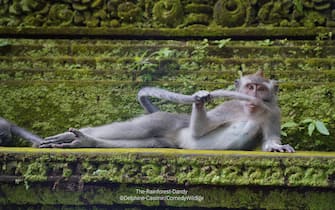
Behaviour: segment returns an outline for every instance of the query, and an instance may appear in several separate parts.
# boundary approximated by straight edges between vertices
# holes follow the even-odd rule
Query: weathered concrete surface
[[[216,151],[165,149],[73,149],[69,150],[57,149],[11,148],[0,148],[0,195],[0,207],[9,208],[23,208],[30,207],[37,209],[44,207],[49,209],[63,207],[82,209],[94,207],[100,209],[112,207],[121,209],[130,208],[158,207],[157,206],[204,208],[212,207],[264,209],[331,209],[334,203],[335,191],[335,152],[298,152],[294,154],[233,151]]]

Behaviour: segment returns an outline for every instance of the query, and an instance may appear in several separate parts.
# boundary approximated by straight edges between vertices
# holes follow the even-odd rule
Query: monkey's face
[[[241,92],[248,95],[255,97],[264,101],[268,101],[269,100],[271,96],[271,92],[267,86],[263,84],[255,83],[250,82],[252,83],[247,83],[242,87]]]
[[[243,77],[235,82],[236,88],[239,92],[255,97],[265,102],[272,102],[275,98],[277,92],[278,86],[276,81],[267,79],[257,74],[253,74],[255,75],[248,75]]]
[[[238,91],[247,95],[252,96],[266,103],[268,102],[270,103],[274,101],[275,101],[275,97],[276,93],[275,88],[276,84],[273,80],[268,80],[262,77],[248,76],[244,76],[246,77],[241,78],[239,82],[238,83]],[[255,100],[253,101],[246,101],[244,102],[245,106],[250,113],[253,113],[259,110],[259,101]]]
[[[276,94],[278,90],[278,86],[277,81],[268,79],[263,76],[263,71],[259,71],[254,74],[248,75],[242,77],[238,80],[235,81],[236,90],[237,90],[242,93],[255,97],[261,101],[265,102],[266,103],[271,103],[276,102]],[[246,106],[246,107],[250,112],[254,112],[258,109],[259,105],[259,104],[256,99],[255,101],[250,101],[244,102]]]

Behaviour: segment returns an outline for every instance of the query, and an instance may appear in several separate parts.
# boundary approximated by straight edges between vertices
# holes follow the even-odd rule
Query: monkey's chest
[[[240,121],[238,122],[234,122],[224,126],[219,127],[212,131],[201,137],[196,138],[192,137],[187,140],[189,144],[194,149],[213,149],[234,150],[238,150],[243,149],[241,150],[251,149],[258,143],[256,138],[257,138],[260,128],[259,124],[252,121]]]

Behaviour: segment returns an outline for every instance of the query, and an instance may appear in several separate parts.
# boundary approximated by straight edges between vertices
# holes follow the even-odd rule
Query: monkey
[[[23,128],[20,127],[0,117],[0,145],[6,145],[10,144],[10,142],[13,136],[17,136],[26,140],[33,144],[34,147],[36,147],[42,143],[43,142],[43,138],[39,137],[39,136],[32,133]]]
[[[146,87],[140,90],[138,94],[139,103],[149,113],[126,121],[113,123],[96,127],[89,127],[80,129],[70,128],[68,132],[48,137],[40,144],[41,148],[51,147],[56,148],[97,147],[164,147],[188,149],[233,150],[252,150],[261,145],[262,151],[279,152],[295,152],[294,148],[289,145],[282,145],[280,135],[280,110],[277,100],[278,85],[277,81],[265,78],[262,70],[252,74],[244,76],[235,81],[236,91],[218,90],[211,92],[201,90],[190,96],[172,92],[158,88]],[[186,114],[163,112],[151,103],[149,97],[155,97],[179,103],[192,104],[192,110],[190,115]],[[207,111],[205,104],[217,97],[227,97],[233,99],[224,102],[211,110]]]

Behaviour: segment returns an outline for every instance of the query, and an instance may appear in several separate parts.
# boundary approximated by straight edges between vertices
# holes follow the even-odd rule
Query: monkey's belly
[[[241,122],[236,122],[228,126],[220,127],[216,129],[201,137],[193,137],[188,129],[182,130],[178,135],[177,141],[179,142],[181,148],[192,149],[211,149],[234,150],[247,150],[252,149],[257,146],[258,142],[257,138],[259,131],[259,124],[252,121],[239,121]]]

